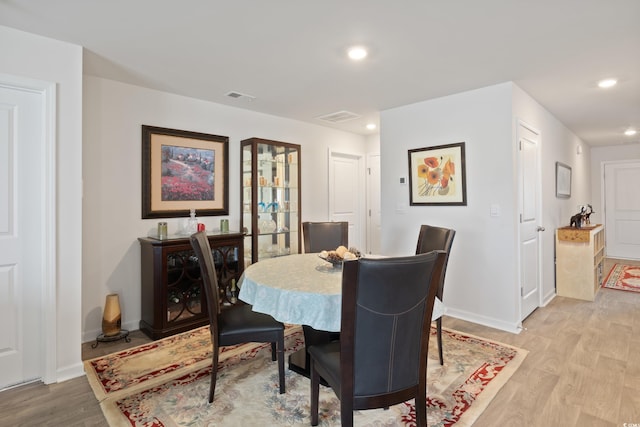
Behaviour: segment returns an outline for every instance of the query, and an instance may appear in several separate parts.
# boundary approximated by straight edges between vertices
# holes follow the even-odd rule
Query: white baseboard
[[[63,368],[57,370],[57,376],[56,381],[57,383],[69,380],[75,378],[80,377],[85,375],[84,366],[82,362]]]
[[[555,289],[551,291],[548,294],[543,297],[542,307],[543,307],[547,306],[556,296],[556,292]]]
[[[522,330],[520,322],[514,323],[506,322],[502,320],[480,315],[473,313],[448,307],[444,315],[475,323],[512,333],[519,334]]]

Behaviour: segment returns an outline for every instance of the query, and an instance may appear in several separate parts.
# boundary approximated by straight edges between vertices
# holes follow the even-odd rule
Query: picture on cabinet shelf
[[[409,173],[410,205],[466,205],[465,142],[409,150]]]
[[[191,209],[195,209],[199,216],[228,215],[228,137],[142,125],[142,218],[179,217],[188,217]]]

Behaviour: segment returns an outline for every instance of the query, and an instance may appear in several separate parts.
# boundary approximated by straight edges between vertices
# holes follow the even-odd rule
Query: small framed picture
[[[410,205],[466,205],[465,142],[409,150],[409,171]]]
[[[571,178],[572,172],[571,167],[565,164],[556,161],[556,198],[571,198]]]
[[[191,209],[196,209],[198,216],[228,215],[229,180],[228,153],[229,137],[142,125],[142,218],[188,217]]]

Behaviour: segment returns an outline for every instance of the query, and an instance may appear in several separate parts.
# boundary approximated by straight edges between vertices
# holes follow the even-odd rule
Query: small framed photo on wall
[[[556,198],[571,198],[571,187],[572,169],[567,165],[560,162],[556,162]]]

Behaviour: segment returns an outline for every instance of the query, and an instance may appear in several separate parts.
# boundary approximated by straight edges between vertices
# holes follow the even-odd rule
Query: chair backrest
[[[339,246],[343,246],[348,247],[348,222],[303,222],[304,249],[306,253],[313,253],[335,249]]]
[[[218,346],[218,322],[217,318],[220,311],[218,282],[217,277],[214,260],[209,242],[205,231],[193,233],[190,237],[190,242],[198,261],[200,267],[202,284],[205,293],[212,337],[215,350]]]
[[[354,396],[354,406],[369,400],[374,396],[387,396],[395,393],[403,401],[415,396],[416,387],[426,387],[426,360],[429,342],[429,330],[439,276],[446,254],[442,251],[434,251],[430,253],[404,257],[373,259],[364,258],[345,262],[343,266],[341,324],[341,396]],[[424,285],[425,277],[429,278],[429,286]]]
[[[417,254],[427,253],[434,250],[441,250],[447,252],[441,276],[439,280],[437,295],[442,301],[445,278],[449,257],[449,256],[456,231],[451,229],[426,225],[421,225],[416,251]]]

